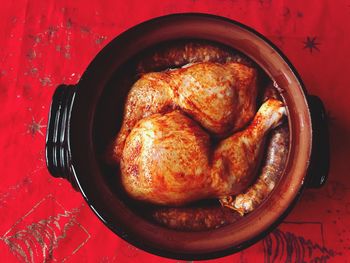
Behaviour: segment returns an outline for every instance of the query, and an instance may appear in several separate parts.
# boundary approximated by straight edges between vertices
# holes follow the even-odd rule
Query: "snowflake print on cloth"
[[[37,123],[34,118],[33,116],[32,119],[31,123],[27,125],[27,132],[29,135],[30,133],[33,138],[36,134],[37,133],[41,134],[43,137],[44,135],[41,129],[46,127],[46,125],[42,125],[43,118],[41,118]]]
[[[320,51],[318,47],[317,46],[321,44],[316,41],[316,37],[311,37],[307,36],[306,41],[303,41],[304,45],[304,49],[309,49],[310,53],[314,52],[312,51],[315,50]]]

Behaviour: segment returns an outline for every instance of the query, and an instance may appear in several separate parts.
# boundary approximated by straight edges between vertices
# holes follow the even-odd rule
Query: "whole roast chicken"
[[[120,164],[122,184],[129,195],[136,199],[156,204],[179,206],[201,199],[212,198],[223,198],[241,193],[252,183],[258,167],[265,137],[268,131],[279,124],[286,109],[279,100],[269,99],[256,111],[257,86],[256,82],[257,74],[254,68],[235,62],[227,62],[222,64],[211,62],[190,64],[178,69],[144,74],[133,86],[127,97],[122,127],[112,146],[111,160]],[[212,138],[220,141],[214,145]]]

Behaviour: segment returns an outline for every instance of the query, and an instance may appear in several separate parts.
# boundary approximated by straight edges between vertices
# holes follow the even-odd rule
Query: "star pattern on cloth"
[[[30,133],[33,138],[36,134],[37,133],[41,134],[43,137],[44,135],[41,129],[46,127],[46,125],[42,125],[43,118],[41,118],[38,122],[36,121],[35,120],[33,116],[32,119],[31,123],[27,125],[27,132],[29,135]]]
[[[310,53],[314,52],[312,51],[315,50],[320,51],[318,47],[317,46],[321,44],[317,42],[316,37],[311,37],[307,36],[306,41],[303,41],[304,45],[304,49],[309,49]]]

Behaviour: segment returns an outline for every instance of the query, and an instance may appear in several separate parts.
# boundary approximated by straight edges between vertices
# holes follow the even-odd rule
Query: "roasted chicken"
[[[144,74],[133,86],[128,95],[125,106],[124,117],[121,129],[115,141],[112,146],[112,160],[119,163],[124,147],[125,140],[138,121],[144,118],[158,113],[163,114],[173,111],[176,109],[180,110],[196,121],[203,128],[212,135],[221,138],[244,127],[253,117],[256,111],[256,97],[257,93],[256,80],[256,71],[254,68],[241,64],[233,62],[229,62],[222,64],[210,62],[204,62],[202,63],[190,64],[178,69]],[[169,118],[175,117],[171,114]]]
[[[136,199],[156,204],[180,206],[197,200],[209,198],[218,198],[241,193],[251,184],[258,166],[264,140],[268,131],[279,124],[285,111],[283,104],[279,100],[269,99],[260,108],[253,120],[247,128],[234,134],[223,140],[217,145],[212,147],[208,133],[195,120],[208,129],[203,123],[209,123],[198,117],[193,119],[187,116],[182,111],[176,110],[165,114],[157,113],[141,119],[134,125],[126,139],[122,152],[121,159],[122,184],[129,195]],[[232,117],[231,129],[236,128],[237,118],[242,115],[242,111],[232,113],[236,118]]]

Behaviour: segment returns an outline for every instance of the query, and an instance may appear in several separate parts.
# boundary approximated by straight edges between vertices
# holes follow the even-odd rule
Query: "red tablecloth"
[[[59,83],[76,83],[91,60],[109,41],[122,32],[138,23],[157,16],[178,12],[201,12],[215,14],[234,19],[250,26],[261,32],[281,48],[299,71],[310,93],[320,96],[327,108],[330,116],[331,154],[331,168],[328,181],[325,187],[319,190],[307,190],[302,199],[284,222],[264,240],[240,253],[216,260],[220,262],[347,262],[350,257],[350,182],[348,178],[350,165],[350,93],[349,88],[350,26],[350,1],[303,1],[241,0],[125,1],[29,1],[20,0],[16,1],[2,1],[0,12],[0,165],[1,177],[0,200],[0,262],[177,262],[146,253],[121,240],[101,223],[86,204],[80,193],[75,192],[65,180],[52,178],[46,169],[44,153],[46,125],[51,96]]]

